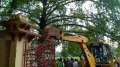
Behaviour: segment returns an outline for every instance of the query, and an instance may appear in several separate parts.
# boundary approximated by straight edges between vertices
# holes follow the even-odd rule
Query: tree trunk
[[[40,20],[40,21],[39,25],[41,30],[43,30],[46,25],[46,21],[45,17],[41,17]]]
[[[47,19],[46,15],[47,17],[46,11],[47,1],[49,0],[42,0],[43,5],[43,9],[41,18],[38,20],[40,21],[39,25],[41,30],[45,29],[44,28],[47,24]]]
[[[17,2],[16,0],[12,0],[12,2],[10,2],[10,7],[8,11],[8,14],[11,15],[13,11],[17,8],[17,4],[16,6]]]

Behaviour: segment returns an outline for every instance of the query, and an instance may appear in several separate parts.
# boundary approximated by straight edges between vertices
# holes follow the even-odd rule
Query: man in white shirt
[[[75,61],[73,63],[73,67],[79,67],[79,64],[77,59],[75,59]]]

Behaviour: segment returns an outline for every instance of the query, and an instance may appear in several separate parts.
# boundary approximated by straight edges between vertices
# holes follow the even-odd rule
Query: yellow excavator
[[[55,38],[56,39],[61,40],[59,39],[67,41],[76,42],[80,44],[80,48],[82,49],[85,59],[84,58],[83,63],[85,60],[85,63],[81,66],[84,67],[115,67],[113,61],[111,60],[113,60],[111,55],[107,54],[109,53],[112,54],[108,51],[110,51],[109,46],[102,43],[94,43],[89,45],[91,46],[86,45],[88,44],[88,38],[84,36],[80,35],[64,35],[64,33],[53,27],[48,26],[48,28],[47,26],[45,30],[46,34],[47,32],[51,32],[49,34],[50,36]],[[107,59],[105,58],[108,57]]]
[[[63,32],[61,36],[62,40],[68,41],[81,43],[80,44],[80,48],[83,50],[87,63],[82,65],[82,67],[115,67],[115,65],[113,61],[112,54],[111,52],[110,54],[110,48],[108,44],[99,43],[95,43],[94,45],[94,43],[90,44],[90,46],[87,45],[88,41],[88,38],[84,36],[80,35],[64,35]],[[101,59],[101,61],[97,59],[100,59],[100,57]],[[99,57],[97,56],[101,56]],[[101,57],[102,57],[103,57],[102,59]],[[102,61],[103,60],[105,61]]]

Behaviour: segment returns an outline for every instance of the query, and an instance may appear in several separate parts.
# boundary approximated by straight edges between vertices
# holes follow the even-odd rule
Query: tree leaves
[[[65,44],[64,45],[65,48],[63,48],[62,55],[65,57],[73,57],[80,56],[82,52],[82,50],[80,48],[80,44],[72,42],[68,42]]]

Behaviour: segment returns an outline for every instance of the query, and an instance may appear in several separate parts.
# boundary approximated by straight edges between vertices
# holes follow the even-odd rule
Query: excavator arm
[[[93,56],[87,47],[86,42],[87,44],[88,40],[86,37],[79,35],[73,35],[65,36],[63,32],[54,27],[50,26],[47,26],[44,30],[45,34],[46,32],[48,36],[49,34],[49,37],[54,37],[54,38],[59,40],[60,39],[68,41],[76,42],[80,43],[81,50],[82,48],[86,56],[89,63],[90,67],[95,67],[96,65],[94,56]]]
[[[91,53],[87,47],[86,43],[88,42],[88,38],[85,37],[81,35],[74,35],[66,36],[62,35],[62,40],[74,42],[76,42],[80,43],[81,50],[82,48],[86,56],[89,63],[90,67],[96,67],[95,59],[93,55],[92,53],[91,55]]]

